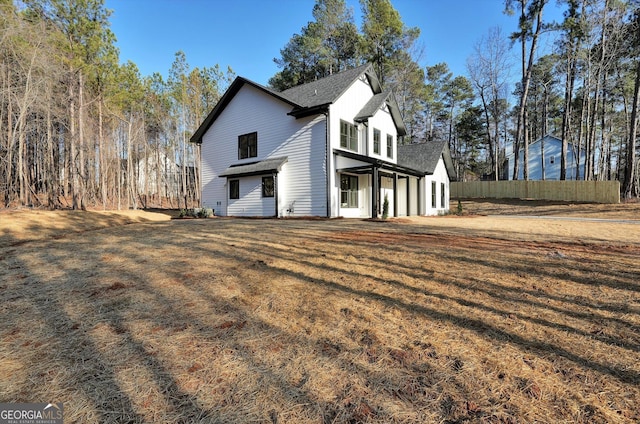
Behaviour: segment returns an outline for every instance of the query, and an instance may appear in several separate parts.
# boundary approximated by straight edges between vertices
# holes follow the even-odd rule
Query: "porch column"
[[[397,183],[398,177],[396,173],[394,173],[393,176],[393,182],[394,202],[394,211],[393,215],[394,217],[398,217],[398,200]]]
[[[411,200],[410,191],[410,184],[411,178],[410,176],[406,176],[406,200],[407,216],[411,216],[411,203],[410,198]]]
[[[379,179],[378,173],[378,169],[376,165],[372,165],[371,191],[371,218],[378,218],[378,200],[379,194],[378,177]]]
[[[421,177],[417,178],[417,214],[418,216],[422,215],[421,212],[421,203],[422,205],[421,198],[421,185],[423,182],[424,177]]]

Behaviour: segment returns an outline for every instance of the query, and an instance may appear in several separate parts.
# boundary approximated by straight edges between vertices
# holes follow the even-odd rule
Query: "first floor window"
[[[274,197],[275,189],[274,181],[274,177],[272,176],[265,176],[267,177],[262,177],[262,197]]]
[[[349,175],[341,175],[340,183],[341,191],[341,207],[346,208],[358,208],[358,177]]]
[[[239,199],[239,191],[240,193],[239,186],[239,180],[230,180],[229,183],[229,198],[232,199]]]
[[[393,158],[393,136],[391,135],[387,135],[387,154],[388,158]]]
[[[432,193],[431,197],[432,203],[432,208],[436,208],[437,206],[437,201],[436,188],[437,186],[435,181],[433,181],[431,185],[431,189]]]
[[[241,159],[257,157],[257,132],[241,135],[238,138],[238,158]]]
[[[441,183],[441,207],[444,208],[446,207],[446,195],[445,184],[443,183]]]

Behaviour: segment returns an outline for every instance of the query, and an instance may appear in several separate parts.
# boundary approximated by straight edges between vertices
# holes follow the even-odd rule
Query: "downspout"
[[[326,163],[325,167],[326,187],[326,217],[331,219],[331,179],[330,177],[331,173],[330,150],[330,115],[329,108],[326,109],[328,110],[324,113],[325,117],[325,159]]]

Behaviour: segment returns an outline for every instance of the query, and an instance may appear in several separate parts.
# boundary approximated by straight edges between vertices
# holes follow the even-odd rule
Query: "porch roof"
[[[242,177],[260,175],[279,172],[284,164],[288,161],[288,157],[278,157],[274,158],[270,158],[259,161],[248,163],[232,165],[229,167],[218,176],[222,177]]]
[[[423,177],[429,173],[379,159],[351,152],[335,149],[333,151],[334,155],[345,159],[342,164],[338,161],[337,166],[337,170],[351,172],[359,174],[370,173],[374,166],[383,172],[399,173],[419,177]]]

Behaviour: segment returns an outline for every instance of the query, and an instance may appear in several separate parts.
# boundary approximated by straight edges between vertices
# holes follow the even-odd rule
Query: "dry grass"
[[[529,221],[529,242],[507,218],[500,232],[471,228],[464,223],[490,218],[427,218],[383,223],[348,220],[181,220],[152,222],[153,214],[82,224],[84,216],[100,221],[98,214],[69,214],[70,222],[45,214],[34,217],[13,215],[13,227],[0,215],[0,402],[64,401],[66,422],[218,422],[222,423],[469,422],[508,423],[547,422],[640,422],[640,224],[616,224],[637,237],[621,241],[601,235],[577,242],[572,235],[558,236],[546,220]],[[60,228],[86,228],[63,237],[49,228],[58,220]],[[562,224],[580,227],[585,223],[569,221]],[[19,220],[32,222],[18,227]]]

